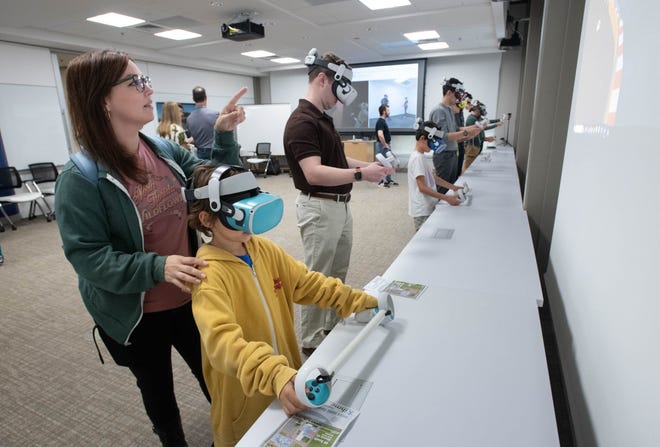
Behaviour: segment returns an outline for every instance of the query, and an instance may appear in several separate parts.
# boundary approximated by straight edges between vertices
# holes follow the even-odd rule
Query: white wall
[[[236,91],[245,86],[250,90],[239,100],[239,104],[253,104],[255,95],[252,77],[194,69],[185,68],[150,62],[138,61],[136,62],[143,72],[152,78],[154,91],[152,98],[154,103],[171,101],[192,103],[192,89],[199,85],[206,89],[208,99],[207,106],[212,109],[218,111],[223,108]],[[147,135],[155,135],[158,123],[157,118],[142,129]]]
[[[47,49],[22,45],[0,43],[0,88],[0,124],[8,165],[25,170],[30,163],[47,162],[64,163],[68,156],[68,147],[54,70],[50,54]]]
[[[501,53],[462,56],[444,57],[427,60],[427,66],[424,117],[427,118],[432,108],[442,100],[442,87],[444,79],[454,77],[461,80],[466,90],[472,94],[475,100],[479,100],[486,104],[488,112],[490,118],[497,118],[497,103],[500,75]]]
[[[70,150],[66,137],[66,129],[58,90],[63,88],[55,70],[50,50],[46,48],[0,43],[0,60],[11,63],[0,63],[0,128],[9,165],[26,170],[28,163],[52,161],[59,166],[67,162]],[[219,111],[240,87],[246,86],[250,89],[239,101],[243,104],[254,104],[253,77],[200,70],[147,62],[137,60],[137,64],[144,73],[152,77],[155,91],[152,97],[154,103],[167,101],[192,102],[192,90],[197,84],[206,87],[208,97],[208,106]],[[156,135],[157,119],[144,126],[143,131],[149,135]],[[27,207],[21,207],[21,215],[26,216]]]
[[[660,441],[660,357],[657,350],[660,337],[660,280],[658,255],[660,251],[660,209],[657,205],[659,154],[654,141],[660,130],[660,123],[639,104],[653,105],[660,101],[660,93],[656,87],[659,64],[654,54],[660,33],[656,20],[660,15],[660,3],[621,0],[616,4],[599,0],[587,0],[583,24],[577,73],[546,283],[563,367],[577,445],[608,447],[628,446],[645,447],[657,446]],[[626,34],[612,33],[612,25]],[[617,112],[612,122],[610,112]]]
[[[300,98],[303,98],[306,94],[308,82],[307,69],[301,69],[297,70],[289,70],[285,71],[271,72],[270,77],[270,87],[271,103],[286,103],[291,104],[292,110],[296,108]]]
[[[67,162],[69,150],[62,111],[58,99],[58,80],[54,72],[50,50],[46,48],[0,43],[0,60],[12,62],[0,64],[0,126],[9,164],[24,170],[30,162],[52,161],[59,165]],[[152,77],[154,89],[153,103],[167,101],[192,102],[192,90],[197,84],[206,87],[208,97],[208,107],[219,111],[238,89],[246,85],[250,90],[240,99],[241,104],[254,104],[253,77],[185,68],[137,60],[137,64],[144,73]],[[143,131],[149,135],[155,135],[158,122],[154,119],[144,127]]]

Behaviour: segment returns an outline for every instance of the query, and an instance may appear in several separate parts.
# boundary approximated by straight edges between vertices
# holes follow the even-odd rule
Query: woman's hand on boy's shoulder
[[[198,284],[207,276],[196,267],[209,265],[206,261],[202,259],[194,257],[189,257],[177,255],[171,255],[166,258],[164,273],[164,280],[169,283],[173,284],[185,292],[190,293],[189,283],[193,283]]]

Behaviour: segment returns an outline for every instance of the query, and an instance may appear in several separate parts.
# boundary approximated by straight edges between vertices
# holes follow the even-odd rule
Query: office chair
[[[15,189],[21,189],[23,184],[20,176],[15,167],[0,167],[0,191],[8,195],[0,195],[0,210],[11,226],[12,230],[17,230],[16,226],[7,214],[2,204],[7,203],[19,204],[20,203],[30,203],[30,212],[29,219],[34,218],[34,205],[38,206],[48,222],[51,222],[51,215],[46,213],[39,202],[40,198],[45,204],[45,199],[41,192],[22,192],[16,193]],[[0,221],[0,232],[6,230]]]
[[[53,196],[55,192],[55,182],[58,176],[58,170],[54,163],[50,162],[46,162],[42,163],[37,163],[29,164],[28,167],[32,176],[31,182],[27,182],[25,183],[29,191],[32,192],[31,183],[36,190],[36,192],[40,192],[44,196]],[[53,218],[55,218],[55,214],[50,207],[47,201],[44,200],[48,209],[49,215]],[[31,214],[33,214],[34,203],[31,206]]]
[[[257,143],[255,154],[255,157],[248,158],[246,161],[251,165],[258,165],[262,163],[266,163],[263,174],[264,174],[264,177],[267,177],[268,168],[271,162],[271,151],[270,149],[271,143],[266,142]]]

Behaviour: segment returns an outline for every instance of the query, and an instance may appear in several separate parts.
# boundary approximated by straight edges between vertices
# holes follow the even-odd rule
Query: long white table
[[[429,284],[504,294],[511,293],[524,296],[532,300],[539,306],[543,306],[543,297],[527,217],[525,211],[493,208],[481,208],[475,205],[453,207],[445,206],[435,211],[382,276],[391,280],[400,280],[417,283]],[[451,239],[442,239],[452,231]],[[482,194],[475,190],[475,200]]]
[[[473,191],[473,196],[469,206],[480,208],[496,208],[501,210],[510,209],[523,210],[520,188],[514,154],[512,146],[500,146],[492,149],[484,149],[483,153],[474,161],[470,167],[455,183],[459,185],[466,183]]]
[[[533,302],[523,297],[430,286],[418,300],[395,298],[396,319],[385,327],[377,328],[341,369],[340,374],[373,382],[358,418],[343,439],[342,446],[463,446],[550,447],[559,445],[537,309]],[[243,447],[259,447],[287,419],[277,400],[260,418],[238,444]],[[322,366],[327,364],[364,326],[349,322],[335,328],[308,361]]]
[[[452,207],[440,205],[382,276],[386,278],[424,284],[429,286],[417,300],[395,297],[396,319],[386,327],[378,327],[339,370],[338,374],[374,383],[360,409],[361,413],[342,441],[341,446],[456,446],[557,447],[559,443],[537,307],[543,301],[526,215],[523,211],[512,147],[485,151],[458,182],[466,181],[473,190],[473,199],[469,206]],[[335,328],[308,361],[324,367],[351,341],[363,326],[351,321]],[[287,418],[276,400],[250,429],[238,445],[244,447],[261,446]],[[442,239],[448,232],[443,230],[454,230],[450,239]]]

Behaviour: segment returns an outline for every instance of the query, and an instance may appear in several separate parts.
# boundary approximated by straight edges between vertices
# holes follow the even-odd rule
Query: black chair
[[[16,204],[23,203],[30,203],[30,210],[29,219],[34,219],[35,205],[38,207],[49,223],[52,219],[50,213],[45,213],[39,201],[40,200],[49,208],[42,193],[38,191],[21,192],[16,193],[15,189],[22,189],[23,182],[18,172],[15,167],[0,167],[0,191],[10,194],[4,195],[0,195],[0,210],[6,219],[10,224],[12,230],[16,230],[16,226],[9,217],[1,204],[6,203]],[[0,232],[6,230],[0,221]]]
[[[28,167],[32,176],[32,181],[25,184],[31,192],[32,190],[29,186],[31,182],[37,191],[40,192],[45,196],[53,196],[55,192],[55,182],[59,173],[57,168],[53,162],[45,162],[43,163],[37,163],[29,164]],[[47,201],[45,201],[48,208],[48,211],[51,217],[55,218],[55,214],[49,206]]]
[[[245,160],[251,165],[258,165],[265,162],[264,177],[267,177],[268,168],[271,162],[271,151],[270,149],[271,143],[266,142],[257,143],[256,150],[254,156]]]

